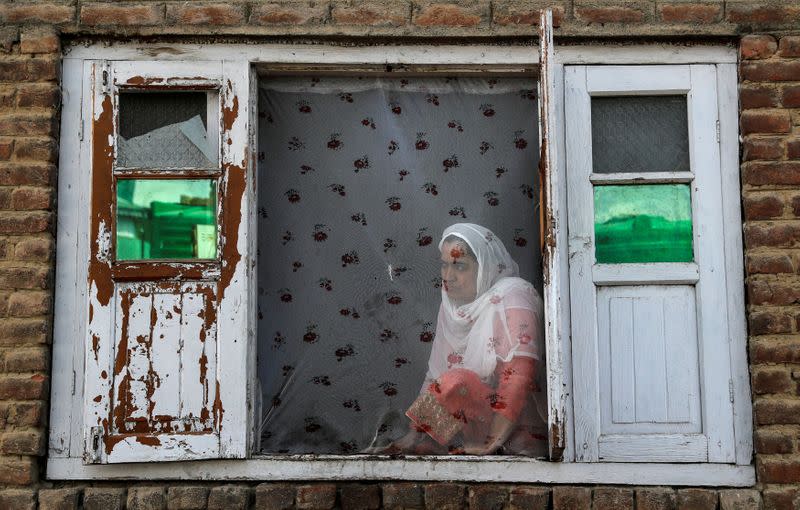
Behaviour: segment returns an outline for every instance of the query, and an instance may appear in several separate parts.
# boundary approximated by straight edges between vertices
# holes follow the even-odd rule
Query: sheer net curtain
[[[258,236],[258,372],[261,391],[261,451],[265,453],[358,453],[369,447],[384,445],[409,430],[405,411],[419,393],[424,378],[441,297],[437,243],[445,226],[464,221],[485,225],[499,237],[519,265],[521,275],[541,290],[541,267],[538,238],[537,139],[537,105],[534,79],[322,77],[278,77],[261,80],[259,101]]]

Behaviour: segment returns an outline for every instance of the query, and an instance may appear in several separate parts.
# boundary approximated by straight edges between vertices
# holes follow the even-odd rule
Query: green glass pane
[[[659,185],[619,185],[595,186],[594,194],[596,262],[603,263],[691,262],[693,258],[690,187],[686,184],[663,184]]]
[[[211,179],[184,180],[144,179],[126,179],[117,181],[116,260],[171,259],[216,259],[217,245],[216,208],[216,182]]]

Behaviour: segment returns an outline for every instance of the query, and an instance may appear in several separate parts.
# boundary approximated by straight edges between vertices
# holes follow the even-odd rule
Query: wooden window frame
[[[514,482],[652,484],[726,486],[751,486],[755,481],[755,470],[750,464],[752,446],[743,307],[730,315],[735,324],[733,359],[745,371],[735,374],[734,387],[737,403],[737,464],[686,464],[642,463],[593,464],[575,462],[572,427],[570,338],[568,313],[558,313],[558,323],[548,321],[547,328],[561,336],[548,337],[548,381],[561,414],[557,421],[565,427],[552,433],[559,435],[563,462],[557,463],[514,457],[411,457],[396,459],[365,456],[257,456],[235,461],[212,460],[182,463],[180,469],[170,463],[147,463],[127,465],[83,465],[74,439],[81,422],[83,353],[81,303],[86,301],[85,270],[80,267],[88,257],[87,226],[80,220],[88,214],[89,179],[85,161],[90,127],[82,107],[87,86],[84,69],[89,60],[214,60],[243,63],[250,71],[250,98],[255,98],[256,76],[252,66],[301,66],[323,62],[329,65],[383,65],[390,62],[457,68],[483,66],[526,68],[539,65],[536,46],[500,46],[482,45],[353,47],[264,44],[260,45],[219,44],[203,45],[124,44],[107,46],[99,44],[66,48],[63,67],[64,100],[62,125],[57,266],[51,432],[47,476],[52,479],[219,479],[329,480],[344,479],[448,480]],[[721,132],[726,186],[738,190],[738,133],[736,101],[735,48],[701,45],[685,47],[653,44],[628,46],[573,46],[549,50],[548,57],[553,59],[550,98],[556,105],[563,105],[563,66],[573,64],[679,64],[702,63],[727,64],[721,92],[733,106],[721,111]],[[563,255],[547,289],[552,305],[568,309],[567,248],[566,221],[563,207],[557,216],[546,220],[553,223],[551,245]],[[545,127],[551,140],[549,159],[554,168],[549,183],[552,194],[565,203],[563,109],[558,109]],[[726,225],[726,256],[731,274],[743,274],[740,224]],[[723,210],[727,218],[739,218],[739,195],[724,197]],[[255,144],[255,123],[251,113],[248,144]],[[733,282],[734,291],[743,294],[743,279]],[[247,389],[250,403],[255,396],[255,387]],[[251,413],[248,426],[254,426],[255,420]],[[253,310],[255,298],[245,305]],[[255,254],[253,234],[249,240]],[[248,347],[254,353],[255,341]]]

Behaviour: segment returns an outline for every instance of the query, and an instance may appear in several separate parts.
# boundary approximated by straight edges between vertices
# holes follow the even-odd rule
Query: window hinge
[[[729,399],[730,403],[734,403],[734,387],[733,380],[729,379],[728,383],[729,395]]]
[[[716,134],[716,140],[718,144],[720,141],[720,121],[718,120],[717,119],[715,124]]]
[[[82,117],[81,117],[78,134],[79,138],[79,141],[83,141],[84,137],[84,121]]]
[[[76,385],[76,372],[74,369],[72,372],[72,383],[71,394],[74,395],[75,395]]]
[[[103,432],[102,427],[96,426],[90,428],[88,436],[86,440],[86,445],[84,453],[84,461],[88,464],[95,464],[100,463],[101,459]]]

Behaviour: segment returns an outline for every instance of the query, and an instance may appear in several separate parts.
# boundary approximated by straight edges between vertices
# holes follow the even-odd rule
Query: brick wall
[[[103,509],[274,508],[406,508],[709,509],[800,509],[800,196],[800,4],[786,1],[712,0],[541,1],[537,0],[421,1],[386,0],[170,2],[154,1],[0,0],[0,508],[70,509],[79,507]],[[233,41],[242,36],[343,36],[366,42],[373,36],[502,38],[534,35],[538,8],[554,6],[557,38],[606,37],[617,39],[695,36],[741,41],[741,82],[742,174],[750,346],[758,485],[746,490],[653,488],[383,483],[341,484],[102,484],[53,483],[43,480],[53,299],[55,179],[57,175],[59,92],[59,57],[62,38],[155,35],[225,36]]]

